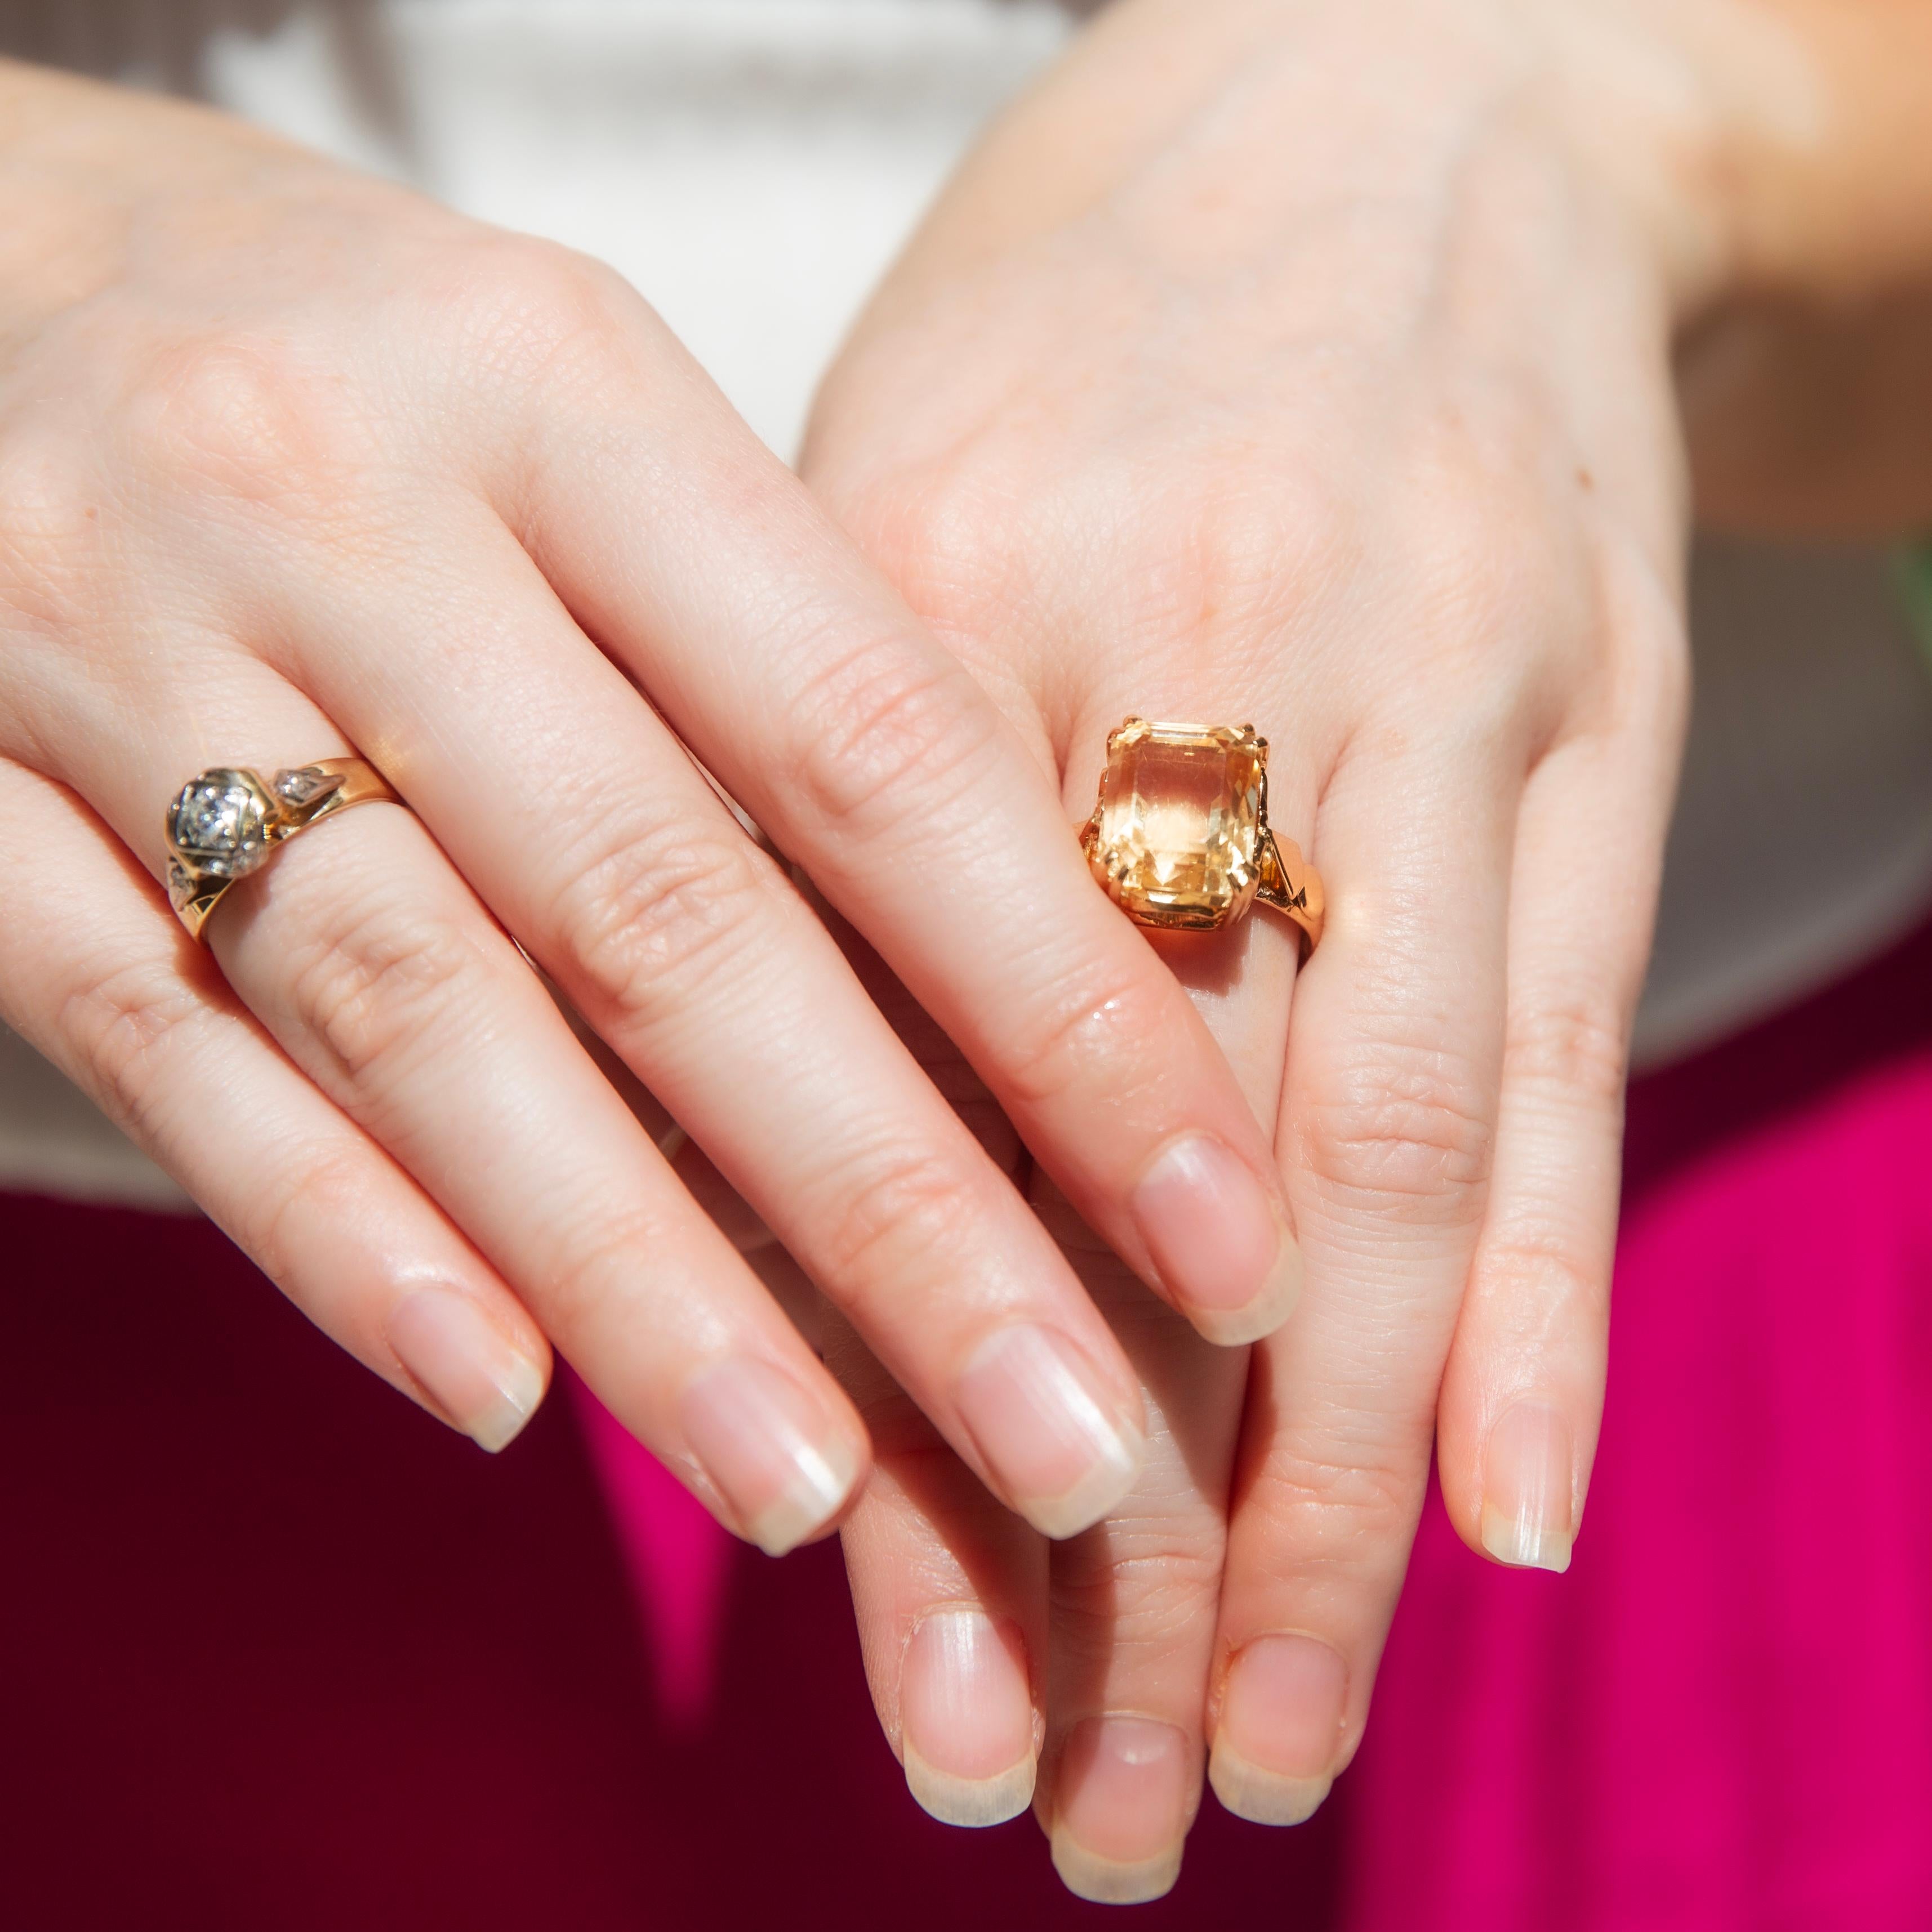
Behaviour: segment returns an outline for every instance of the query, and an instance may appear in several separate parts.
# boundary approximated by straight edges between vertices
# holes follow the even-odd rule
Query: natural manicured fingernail
[[[1037,1324],[1015,1324],[996,1330],[980,1345],[956,1383],[955,1399],[962,1421],[1007,1499],[1037,1528],[1049,1537],[1065,1538],[1084,1529],[1106,1514],[1133,1484],[1144,1459],[1146,1443],[1138,1420],[1122,1414],[1072,1342]]]
[[[1196,1134],[1167,1146],[1138,1184],[1132,1200],[1135,1220],[1164,1284],[1204,1337],[1226,1346],[1257,1341],[1281,1326],[1298,1297],[1303,1272],[1300,1250],[1262,1181],[1246,1164],[1219,1141]]]
[[[1070,1734],[1055,1774],[1051,1856],[1067,1888],[1094,1903],[1133,1904],[1156,1899],[1171,1889],[1178,1875],[1188,1819],[1191,1765],[1188,1742],[1178,1728],[1157,1720],[1114,1714],[1082,1721]]]
[[[1573,1463],[1569,1427],[1560,1412],[1547,1404],[1523,1402],[1506,1411],[1491,1433],[1484,1456],[1480,1535],[1484,1550],[1503,1564],[1563,1572],[1569,1568],[1574,1535]]]
[[[860,1454],[808,1393],[780,1367],[760,1359],[739,1354],[711,1363],[687,1382],[679,1402],[680,1419],[686,1442],[735,1515],[742,1533],[771,1556],[784,1555],[829,1522],[844,1506],[860,1467]]]
[[[1016,1648],[982,1610],[962,1606],[930,1611],[917,1624],[905,1652],[900,1685],[902,1755],[908,1784],[914,1798],[932,1816],[951,1825],[976,1828],[999,1824],[1022,1813],[1031,1802],[1035,1780],[1034,1710],[1026,1670]]]
[[[502,1450],[521,1431],[542,1400],[546,1384],[542,1370],[509,1342],[471,1298],[454,1288],[424,1287],[412,1291],[392,1311],[387,1325],[388,1342],[399,1360],[458,1427],[491,1454]]]
[[[1236,1654],[1229,1671],[1209,1766],[1209,1779],[1222,1806],[1238,1816],[1258,1823],[1287,1826],[1303,1822],[1320,1806],[1330,1789],[1341,1741],[1348,1678],[1346,1666],[1339,1652],[1318,1639],[1298,1633],[1280,1633],[1254,1638]]]

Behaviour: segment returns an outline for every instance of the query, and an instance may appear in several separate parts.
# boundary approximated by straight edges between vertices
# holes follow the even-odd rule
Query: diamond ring
[[[231,886],[265,865],[280,844],[323,818],[363,802],[400,800],[374,766],[360,758],[346,756],[279,772],[267,782],[252,769],[218,767],[205,771],[185,784],[167,808],[166,834],[170,856],[166,886],[171,904],[191,937],[200,940],[207,919]]]
[[[1080,835],[1094,876],[1135,922],[1154,928],[1211,931],[1234,923],[1258,899],[1285,914],[1299,928],[1304,961],[1321,938],[1324,911],[1322,883],[1292,841],[1276,837],[1267,821],[1267,742],[1250,725],[1233,727],[1153,722],[1135,716],[1110,734],[1096,807]]]

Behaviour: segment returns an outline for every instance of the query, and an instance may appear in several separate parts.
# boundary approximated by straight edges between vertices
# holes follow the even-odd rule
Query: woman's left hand
[[[1700,233],[1654,220],[1669,183],[1641,168],[1660,130],[1592,63],[1502,0],[1446,8],[1400,0],[1121,0],[977,154],[872,308],[821,396],[807,479],[980,676],[1062,784],[1070,838],[1092,806],[1107,732],[1128,715],[1258,726],[1271,745],[1270,818],[1326,876],[1328,932],[1298,981],[1294,930],[1263,908],[1229,932],[1156,940],[1226,1046],[1276,1148],[1306,1263],[1299,1308],[1248,1360],[1203,1346],[1050,1196],[1035,1192],[1145,1378],[1155,1445],[1142,1484],[1106,1524],[1052,1550],[988,1506],[910,1408],[854,1351],[832,1348],[873,1429],[880,1468],[846,1540],[880,1712],[922,1802],[956,1822],[988,1822],[1035,1799],[1067,1883],[1089,1898],[1150,1898],[1173,1882],[1208,1752],[1221,1801],[1258,1822],[1306,1817],[1356,1748],[1436,1447],[1446,1504],[1465,1540],[1502,1563],[1564,1569],[1576,1532],[1600,1413],[1627,1042],[1644,968],[1685,704],[1682,492],[1669,347]],[[1667,61],[1624,9],[1552,9]],[[1019,1144],[988,1112],[982,1136],[1017,1170]]]

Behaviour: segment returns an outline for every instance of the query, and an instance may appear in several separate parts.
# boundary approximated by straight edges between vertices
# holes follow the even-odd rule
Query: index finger
[[[1280,1325],[1299,1285],[1300,1259],[1273,1156],[1220,1049],[1170,970],[1093,883],[1051,774],[957,660],[919,622],[784,469],[734,418],[694,365],[668,388],[661,327],[639,303],[633,321],[652,339],[654,378],[575,407],[572,385],[550,394],[514,502],[499,505],[586,629],[638,680],[722,782],[862,932],[964,1053],[1082,1220],[1216,1342],[1246,1342]]]

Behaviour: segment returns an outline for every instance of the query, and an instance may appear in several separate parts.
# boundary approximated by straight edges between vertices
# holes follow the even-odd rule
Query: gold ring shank
[[[213,767],[188,782],[168,808],[166,836],[170,856],[167,886],[170,904],[191,938],[202,942],[207,920],[232,886],[262,868],[287,840],[323,820],[362,803],[402,802],[374,766],[358,756],[328,758],[278,772],[269,780],[248,767]]]
[[[1257,900],[1279,910],[1297,926],[1304,962],[1320,941],[1325,916],[1322,883],[1294,842],[1277,837],[1267,817],[1267,742],[1252,728],[1154,722],[1135,716],[1111,733],[1095,810],[1080,835],[1094,878],[1135,922],[1156,929],[1215,931],[1238,921]]]
[[[1256,898],[1281,912],[1300,929],[1300,958],[1304,963],[1321,940],[1325,919],[1324,894],[1320,876],[1304,860],[1298,844],[1270,831],[1268,835],[1263,874],[1256,893]]]

